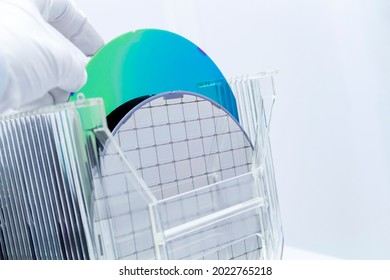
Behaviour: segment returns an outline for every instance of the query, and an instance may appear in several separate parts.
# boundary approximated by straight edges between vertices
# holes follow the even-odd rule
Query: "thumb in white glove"
[[[85,16],[77,9],[72,1],[68,0],[0,0],[0,113],[10,109],[17,110],[36,107],[63,102],[67,100],[70,92],[78,90],[86,81],[85,67],[87,60],[87,56],[93,55],[104,43],[100,37],[92,27]]]

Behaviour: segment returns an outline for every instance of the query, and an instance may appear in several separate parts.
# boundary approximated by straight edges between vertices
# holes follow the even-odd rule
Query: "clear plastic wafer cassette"
[[[158,93],[142,100],[127,112],[111,132],[108,128],[102,99],[86,99],[79,95],[78,100],[65,104],[43,108],[35,111],[0,117],[0,259],[280,259],[282,255],[283,239],[269,135],[269,127],[275,93],[272,73],[262,73],[227,80],[201,82],[196,92],[178,91]],[[232,90],[237,103],[238,118],[208,96],[223,95],[225,90]]]

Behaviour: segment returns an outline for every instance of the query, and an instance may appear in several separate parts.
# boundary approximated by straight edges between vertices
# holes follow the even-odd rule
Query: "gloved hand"
[[[93,55],[104,43],[83,14],[75,6],[71,0],[0,0],[0,114],[10,109],[15,110],[23,110],[67,101],[70,92],[78,90],[86,81],[86,75],[85,66],[87,62],[87,56]]]

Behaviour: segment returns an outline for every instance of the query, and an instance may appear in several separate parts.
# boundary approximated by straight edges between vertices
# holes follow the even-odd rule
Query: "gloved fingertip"
[[[48,22],[77,47],[87,56],[91,56],[97,52],[104,44],[104,41],[92,26],[88,19],[81,10],[77,8],[73,1],[67,0],[56,1],[52,0],[52,4],[49,13]]]
[[[86,20],[85,24],[83,26],[78,33],[78,34],[69,39],[75,45],[87,56],[91,56],[95,54],[100,48],[104,46],[104,41],[102,38],[96,31],[88,21]]]

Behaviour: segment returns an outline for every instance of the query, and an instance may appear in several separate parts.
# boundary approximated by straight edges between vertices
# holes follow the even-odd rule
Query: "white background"
[[[272,143],[286,245],[311,251],[313,257],[321,254],[350,259],[390,259],[390,2],[386,0],[316,0],[274,1],[252,0],[136,0],[75,0],[107,42],[126,31],[144,28],[157,28],[170,30],[188,38],[205,50],[227,76],[277,69],[281,72],[276,78],[277,100],[272,123]]]

